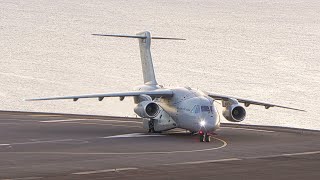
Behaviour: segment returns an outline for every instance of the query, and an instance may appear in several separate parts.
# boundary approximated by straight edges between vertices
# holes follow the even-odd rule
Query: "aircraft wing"
[[[276,107],[288,109],[300,111],[302,111],[307,112],[304,110],[295,108],[284,106],[274,104],[263,102],[252,100],[241,98],[230,96],[222,95],[206,92],[206,94],[210,97],[211,97],[216,100],[222,100],[226,101],[230,99],[236,99],[238,102],[243,103],[247,107],[252,104],[255,105],[265,106],[266,110],[267,109],[271,107]]]
[[[42,98],[30,99],[26,99],[26,101],[31,101],[50,100],[54,100],[69,99],[73,99],[73,101],[77,101],[78,99],[85,98],[98,98],[99,101],[106,97],[120,97],[120,101],[124,99],[124,97],[131,96],[148,95],[152,97],[171,97],[173,96],[173,92],[171,90],[167,89],[159,89],[161,90],[147,91],[135,91],[121,92],[117,92],[102,94],[93,94],[85,95],[71,96],[53,97]]]

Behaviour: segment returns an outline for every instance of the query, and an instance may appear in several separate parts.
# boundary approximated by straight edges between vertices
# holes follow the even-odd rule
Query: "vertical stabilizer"
[[[151,39],[168,40],[186,40],[184,39],[178,38],[158,37],[151,37],[151,36],[150,32],[146,31],[142,32],[135,35],[125,35],[105,34],[93,34],[91,35],[100,36],[118,37],[131,38],[136,38],[139,40],[140,52],[142,68],[144,81],[144,84],[149,85],[157,85],[157,80],[156,82],[153,64],[151,54],[150,48],[151,44]]]
[[[149,32],[145,31],[147,32],[143,32],[136,34],[139,36],[143,36],[147,38],[139,38],[140,53],[141,59],[142,69],[143,73],[144,83],[148,85],[157,85],[157,80],[156,82],[155,76],[153,64],[151,54],[150,48],[151,44],[151,37],[150,32]]]

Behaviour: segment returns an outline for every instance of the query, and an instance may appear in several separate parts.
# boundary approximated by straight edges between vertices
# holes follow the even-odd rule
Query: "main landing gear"
[[[154,121],[152,118],[149,122],[149,128],[148,132],[151,133],[155,133],[154,126]]]
[[[210,142],[211,140],[211,136],[209,134],[202,131],[199,131],[200,138],[200,142]]]
[[[150,119],[148,126],[149,124],[149,128],[148,133],[161,133],[161,131],[156,131],[154,127],[154,122],[155,120],[154,119]]]

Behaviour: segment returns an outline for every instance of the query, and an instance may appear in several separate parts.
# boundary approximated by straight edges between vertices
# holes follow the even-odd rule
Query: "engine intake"
[[[134,112],[139,116],[143,118],[152,118],[156,117],[159,113],[160,111],[160,107],[157,103],[150,101],[142,101],[134,108]]]
[[[238,104],[240,103],[234,103],[236,104],[232,104],[224,108],[226,109],[223,111],[223,115],[228,121],[235,122],[240,122],[244,120],[246,116],[246,110],[240,105]]]

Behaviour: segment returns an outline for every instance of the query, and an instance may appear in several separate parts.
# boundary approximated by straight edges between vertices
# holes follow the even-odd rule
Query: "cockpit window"
[[[214,110],[213,112],[213,106],[209,106],[210,108],[210,110],[213,114]]]
[[[209,106],[201,106],[201,112],[211,112]]]
[[[200,106],[199,105],[195,105],[191,111],[191,113],[200,113]]]
[[[192,108],[191,113],[200,113],[200,109],[202,113],[203,112],[213,113],[213,107],[211,106],[202,106],[196,105]]]

